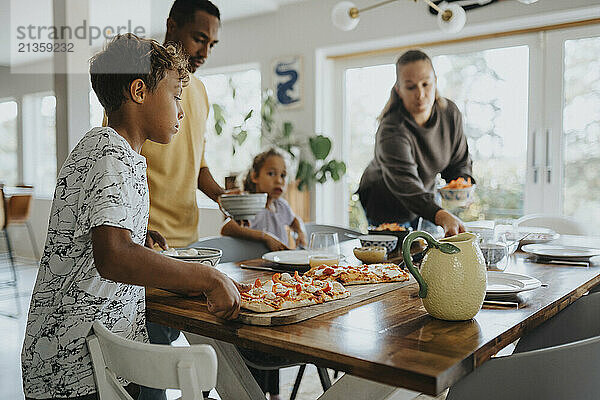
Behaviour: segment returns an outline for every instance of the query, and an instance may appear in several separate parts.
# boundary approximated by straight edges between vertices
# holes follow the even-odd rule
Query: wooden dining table
[[[538,263],[529,259],[527,254],[518,252],[511,256],[506,272],[528,275],[539,279],[543,285],[537,289],[517,294],[511,301],[518,303],[518,308],[499,305],[484,306],[472,320],[453,322],[438,320],[427,314],[417,293],[418,285],[410,284],[373,298],[292,324],[276,326],[257,326],[222,320],[209,313],[204,299],[186,297],[157,289],[148,289],[146,294],[147,318],[151,321],[185,331],[191,343],[209,343],[216,347],[219,358],[219,382],[217,390],[223,399],[265,399],[234,348],[240,346],[334,369],[346,373],[320,399],[358,398],[385,399],[401,388],[436,396],[483,364],[502,349],[556,314],[600,283],[600,263],[593,260],[589,266],[580,266]],[[237,263],[223,263],[216,267],[237,281],[252,282],[257,278],[268,279],[273,272],[243,269]],[[600,248],[600,238],[576,236],[562,236],[557,243]],[[349,264],[359,263],[352,255],[352,248],[359,245],[358,239],[341,243]]]

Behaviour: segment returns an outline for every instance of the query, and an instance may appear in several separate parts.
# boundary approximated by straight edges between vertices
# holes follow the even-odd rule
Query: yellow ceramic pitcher
[[[482,306],[486,291],[486,270],[484,258],[476,240],[476,235],[469,233],[463,233],[437,241],[429,233],[417,231],[408,235],[403,242],[402,250],[404,262],[419,284],[419,295],[427,312],[434,317],[443,320],[468,320],[475,316]],[[426,239],[428,246],[427,252],[421,263],[420,272],[413,266],[410,251],[412,242],[418,238]]]

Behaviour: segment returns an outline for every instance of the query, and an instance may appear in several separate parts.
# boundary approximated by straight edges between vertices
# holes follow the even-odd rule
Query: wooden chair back
[[[30,215],[32,199],[33,198],[31,194],[20,194],[9,197],[6,203],[6,224],[9,225],[15,223],[25,223],[29,219]]]

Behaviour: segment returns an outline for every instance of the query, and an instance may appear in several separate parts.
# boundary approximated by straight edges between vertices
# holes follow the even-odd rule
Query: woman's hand
[[[465,228],[461,220],[449,212],[441,208],[435,215],[435,223],[438,225],[443,227],[445,233],[445,237],[453,236],[461,232],[465,232]]]
[[[272,235],[266,232],[263,232],[263,240],[267,247],[272,251],[290,250],[287,246]]]
[[[152,250],[157,243],[163,250],[167,250],[168,246],[166,240],[159,232],[152,230],[148,230],[147,233],[145,241],[145,247],[151,248]]]

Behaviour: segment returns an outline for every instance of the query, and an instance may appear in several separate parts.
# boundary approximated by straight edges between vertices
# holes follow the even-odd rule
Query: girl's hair
[[[400,76],[400,71],[402,67],[408,64],[419,61],[427,61],[431,66],[435,75],[435,71],[431,59],[427,54],[420,50],[408,50],[399,57],[396,63],[396,82],[394,86],[391,90],[390,96],[378,118],[379,123],[387,115],[398,107],[401,102],[401,100],[395,88],[396,85]],[[446,102],[444,98],[440,96],[436,87],[435,99],[442,108],[446,108]]]
[[[243,185],[245,190],[252,193],[256,193],[256,184],[252,180],[252,174],[259,175],[260,171],[269,157],[274,156],[280,157],[285,160],[283,154],[274,148],[270,148],[270,149],[259,154],[254,158],[252,166],[245,178]]]

